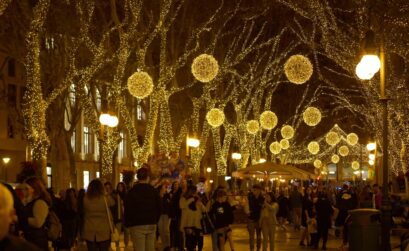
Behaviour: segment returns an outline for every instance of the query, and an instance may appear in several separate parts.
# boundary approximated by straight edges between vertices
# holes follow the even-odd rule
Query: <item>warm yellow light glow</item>
[[[115,116],[110,116],[110,120],[109,118],[107,126],[108,125],[110,127],[115,127],[117,126],[119,122],[118,117],[114,115]]]
[[[209,167],[206,169],[207,173],[211,173],[212,172],[212,168],[210,167]]]
[[[194,138],[188,138],[187,141],[187,145],[190,147],[196,148],[199,147],[200,143],[200,141],[198,139]]]
[[[339,133],[334,132],[331,132],[327,133],[327,134],[325,138],[326,141],[329,145],[334,146],[339,143],[340,139],[339,135],[337,134]]]
[[[331,160],[334,164],[337,164],[339,162],[340,158],[337,154],[333,154],[335,155],[332,155]]]
[[[201,82],[206,83],[212,81],[217,75],[219,70],[219,66],[217,61],[213,56],[206,54],[201,54],[193,60],[193,62],[191,66],[191,70],[194,77]]]
[[[275,113],[270,111],[264,111],[260,116],[260,124],[262,128],[266,130],[270,130],[276,127],[277,123],[278,123],[278,119]]]
[[[356,67],[355,72],[359,79],[364,80],[369,80],[373,78],[374,74],[365,67],[365,65],[360,62],[361,63],[358,63]]]
[[[138,166],[138,162],[136,161],[134,161],[133,164],[134,167],[137,167]]]
[[[320,151],[320,147],[318,143],[319,142],[313,141],[309,143],[308,146],[308,150],[311,154],[315,155],[316,154]]]
[[[289,139],[293,138],[294,134],[294,128],[289,125],[284,125],[281,129],[281,134],[284,139]]]
[[[372,151],[376,149],[376,143],[372,142],[367,144],[367,149],[368,151]]]
[[[235,160],[240,160],[242,157],[243,156],[239,153],[236,152],[232,153],[232,159]]]
[[[354,170],[358,170],[360,167],[360,163],[357,161],[353,161],[351,164],[352,169]]]
[[[213,127],[217,127],[221,126],[224,122],[225,118],[224,112],[221,110],[217,108],[213,108],[207,113],[206,118],[210,126],[211,125]]]
[[[284,72],[287,78],[291,83],[298,84],[302,84],[309,80],[313,73],[313,66],[308,58],[302,55],[292,55],[285,63],[284,68]]]
[[[265,163],[266,161],[266,159],[262,158],[260,158],[259,161],[259,163]]]
[[[322,164],[321,160],[317,159],[313,162],[314,167],[319,168],[323,165]]]
[[[375,154],[369,154],[369,159],[371,160],[375,160]]]
[[[269,148],[271,152],[271,153],[275,154],[279,154],[281,151],[281,146],[279,142],[275,141],[276,142],[271,143]]]
[[[289,148],[290,146],[289,140],[285,139],[282,139],[280,142],[281,149],[284,149],[285,150]]]
[[[259,122],[256,120],[250,120],[249,122],[248,120],[246,127],[247,131],[251,134],[256,134],[258,132],[259,128]]]
[[[371,79],[375,74],[379,71],[381,64],[379,57],[377,55],[369,54],[368,55],[364,55],[359,63],[356,68],[356,73],[359,78],[365,80]],[[372,76],[372,77],[369,76],[373,75]]]
[[[208,182],[212,183],[215,181],[211,180]]]
[[[141,72],[143,71],[139,72],[136,72],[128,78],[127,86],[129,91],[131,95],[137,98],[141,99],[145,98],[151,94],[153,90],[154,84],[153,86],[153,81],[149,74],[146,72]]]
[[[368,163],[369,165],[373,166],[375,163],[375,161],[373,160],[369,160]]]
[[[348,155],[349,153],[349,148],[346,146],[342,146],[338,149],[338,153],[342,156],[344,157]]]
[[[12,158],[7,157],[3,157],[2,159],[4,164],[8,164],[11,159]]]
[[[359,139],[358,135],[354,133],[351,133],[347,135],[347,143],[352,146],[353,146],[357,144]]]
[[[101,113],[99,119],[100,123],[103,125],[108,125],[109,121],[110,121],[111,117],[109,114],[105,113]]]
[[[304,111],[303,115],[303,119],[305,123],[309,126],[316,126],[321,120],[321,114],[320,110],[314,107],[309,107]]]

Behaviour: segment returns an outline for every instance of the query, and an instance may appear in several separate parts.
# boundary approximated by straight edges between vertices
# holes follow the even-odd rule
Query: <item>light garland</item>
[[[354,170],[358,170],[360,167],[360,163],[357,161],[353,161],[351,164],[352,169]]]
[[[145,72],[135,72],[135,73],[131,75],[128,79],[127,86],[130,93],[132,95],[137,98],[142,99],[146,98],[147,97],[152,93],[153,89],[153,81],[149,74]]]
[[[225,118],[224,112],[221,110],[217,108],[213,108],[207,113],[206,118],[208,123],[213,127],[217,127],[221,126],[224,122]]]
[[[356,145],[357,144],[359,139],[357,134],[353,133],[351,133],[347,135],[347,143],[352,146]]]
[[[321,120],[321,114],[320,110],[314,107],[309,107],[304,111],[303,115],[303,119],[305,123],[309,126],[316,126]]]
[[[195,78],[201,82],[206,83],[212,81],[217,75],[219,70],[219,66],[217,61],[213,56],[206,54],[202,54],[195,58],[191,66],[191,71]]]
[[[295,132],[294,131],[293,127],[289,125],[284,125],[281,129],[281,134],[284,139],[289,139],[293,138]]]
[[[289,148],[290,146],[289,140],[285,139],[281,139],[283,140],[280,140],[280,144],[281,148],[285,150]]]
[[[271,143],[269,148],[271,152],[271,153],[275,154],[279,154],[281,151],[281,146],[279,142],[275,141],[276,142]]]
[[[287,78],[291,83],[298,84],[302,84],[308,81],[312,75],[313,73],[313,66],[308,58],[302,55],[292,55],[286,62],[284,66],[284,71]]]
[[[319,142],[313,141],[309,143],[307,149],[308,147],[308,151],[312,154],[315,155],[320,151],[320,147],[318,143]]]
[[[270,130],[276,127],[277,123],[278,123],[278,119],[275,113],[271,111],[264,111],[260,116],[260,124],[262,128],[266,130]]]
[[[247,122],[246,128],[248,133],[252,134],[256,134],[259,130],[259,122],[256,120],[251,120]]]
[[[349,153],[349,149],[348,147],[344,145],[345,146],[341,146],[338,150],[338,153],[342,156],[344,157],[348,155]]]
[[[331,159],[332,163],[337,164],[339,162],[340,158],[337,154],[333,154],[335,155],[332,155]]]
[[[326,142],[330,145],[333,146],[337,145],[340,141],[341,140],[338,134],[339,133],[334,132],[331,132],[327,133],[327,134],[325,138]]]
[[[322,164],[322,161],[318,159],[316,159],[313,163],[314,167],[319,168],[321,168]]]

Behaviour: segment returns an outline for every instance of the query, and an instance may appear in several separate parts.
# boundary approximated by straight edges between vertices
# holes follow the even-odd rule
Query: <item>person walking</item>
[[[307,240],[307,245],[310,245],[311,243],[309,236],[308,221],[312,216],[313,207],[313,203],[311,195],[312,192],[310,187],[309,189],[309,187],[305,189],[305,193],[303,197],[302,208],[301,222],[301,226],[303,227],[301,234],[299,246],[305,246],[304,240]]]
[[[65,198],[63,202],[63,207],[58,214],[60,221],[62,225],[62,234],[60,239],[56,243],[55,250],[62,250],[66,249],[70,250],[74,246],[75,242],[78,232],[78,227],[79,219],[77,201],[76,192],[74,188],[70,188],[65,191]]]
[[[300,230],[301,221],[302,207],[302,195],[299,191],[297,186],[294,186],[289,198],[290,202],[291,211],[292,213],[292,218],[295,231],[296,230]]]
[[[111,234],[110,221],[112,218],[109,214],[109,207],[113,206],[115,203],[111,196],[106,196],[106,192],[102,183],[99,179],[93,179],[89,185],[83,201],[83,209],[84,225],[82,229],[82,237],[86,242],[88,251],[109,251],[111,240]]]
[[[325,190],[318,195],[318,199],[316,203],[315,202],[316,216],[318,235],[317,240],[314,244],[314,248],[317,249],[319,244],[319,241],[322,237],[323,241],[322,246],[322,250],[326,250],[326,245],[328,237],[328,231],[330,227],[331,229],[331,218],[333,213],[333,209],[327,195]]]
[[[161,211],[161,200],[159,194],[155,188],[149,184],[149,171],[147,167],[142,167],[137,172],[137,177],[138,181],[125,197],[124,213],[125,225],[129,229],[131,237],[133,243],[134,251],[155,251],[155,243],[156,227]]]
[[[116,193],[118,204],[117,203],[118,209],[118,220],[115,225],[115,226],[119,233],[124,232],[124,239],[125,249],[128,247],[130,236],[129,230],[124,226],[124,202],[127,191],[127,187],[124,182],[119,182],[116,187]]]
[[[263,242],[262,249],[263,251],[267,251],[267,247],[269,246],[269,251],[274,251],[275,231],[276,226],[278,222],[277,223],[276,215],[278,211],[279,207],[278,204],[275,199],[274,195],[268,192],[265,196],[265,201],[262,208],[260,219],[260,225],[262,230],[263,238]]]
[[[169,249],[170,247],[170,220],[169,216],[170,208],[170,196],[167,190],[166,184],[163,184],[158,187],[159,193],[161,200],[162,205],[162,209],[158,224],[159,235],[160,235],[163,250]]]
[[[278,219],[278,223],[281,227],[283,230],[287,230],[285,224],[288,218],[289,210],[289,199],[284,195],[284,191],[282,190],[281,190],[277,199],[277,201],[279,205],[279,210],[277,214]]]
[[[261,192],[261,186],[257,185],[254,185],[252,191],[248,195],[248,204],[245,209],[245,210],[248,215],[248,225],[249,239],[250,251],[254,250],[254,237],[255,233],[257,242],[256,245],[257,251],[259,251],[261,247],[261,228],[259,224],[260,217],[262,208],[264,204],[264,198]]]

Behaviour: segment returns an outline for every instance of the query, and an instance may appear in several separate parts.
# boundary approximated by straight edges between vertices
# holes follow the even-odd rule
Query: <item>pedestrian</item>
[[[285,224],[288,218],[290,209],[289,208],[289,199],[284,195],[284,191],[282,190],[280,190],[279,195],[277,199],[278,205],[279,203],[279,210],[277,214],[278,222],[278,223],[284,231],[288,229],[285,226]]]
[[[28,242],[21,238],[19,238],[13,235],[9,234],[9,228],[13,221],[13,210],[14,212],[13,203],[13,197],[10,191],[2,184],[0,184],[0,223],[1,221],[0,228],[0,250],[5,251],[40,251],[40,248]]]
[[[309,189],[309,187],[305,189],[305,192],[303,197],[302,206],[301,225],[303,228],[301,234],[300,242],[299,245],[301,246],[305,246],[304,240],[307,240],[308,247],[311,243],[309,236],[308,223],[308,219],[312,217],[311,216],[313,208],[313,203],[311,195],[312,192],[310,187]]]
[[[317,221],[318,239],[314,245],[314,248],[317,249],[321,238],[323,239],[322,248],[322,250],[326,250],[326,245],[328,237],[328,232],[329,228],[331,228],[333,209],[331,205],[325,190],[319,193],[317,202],[315,204],[316,217]]]
[[[47,191],[44,184],[40,178],[36,177],[30,177],[25,182],[28,186],[28,204],[23,208],[25,217],[23,217],[23,225],[25,226],[23,230],[25,238],[27,240],[43,250],[49,250],[48,245],[48,236],[45,223],[49,212],[49,208],[52,206],[52,202],[50,194]]]
[[[297,186],[294,186],[289,198],[292,215],[292,218],[295,231],[296,230],[300,230],[301,221],[302,205],[302,195],[299,191]]]
[[[170,228],[170,230],[171,248],[177,250],[183,250],[184,246],[183,234],[180,230],[181,211],[180,206],[179,204],[182,193],[182,189],[179,185],[179,183],[180,182],[176,181],[172,183],[170,198],[171,196],[169,214],[171,219]]]
[[[95,179],[90,182],[83,200],[83,210],[84,224],[82,233],[82,237],[86,242],[88,251],[108,251],[111,245],[111,234],[110,221],[112,218],[109,214],[109,207],[113,206],[115,203],[111,196],[107,196],[102,182],[98,179]]]
[[[125,249],[128,247],[129,243],[130,235],[129,230],[125,227],[124,222],[124,202],[127,191],[127,190],[126,186],[124,182],[120,182],[117,184],[116,191],[116,195],[118,203],[117,202],[118,210],[118,221],[117,221],[115,226],[119,233],[124,232],[124,239]]]
[[[169,216],[170,208],[170,201],[171,199],[169,193],[167,192],[167,188],[166,184],[163,184],[158,187],[159,193],[159,195],[161,199],[161,214],[159,219],[158,226],[159,234],[161,239],[163,250],[169,249],[170,247],[170,220]]]
[[[245,210],[248,215],[248,225],[249,239],[250,251],[254,250],[254,236],[256,233],[256,241],[257,241],[256,245],[257,251],[261,250],[261,228],[259,224],[260,217],[262,208],[264,204],[264,198],[261,192],[261,186],[256,184],[257,185],[253,185],[252,191],[248,195],[248,205],[246,205]]]
[[[60,239],[56,243],[56,250],[66,249],[70,250],[74,246],[78,231],[79,216],[78,211],[76,192],[72,187],[64,192],[65,198],[63,201],[63,207],[58,214],[60,221],[62,225],[62,234]]]
[[[277,203],[273,194],[268,192],[265,196],[265,200],[262,209],[260,219],[260,225],[262,230],[263,238],[263,243],[262,248],[263,251],[267,251],[267,246],[269,246],[269,251],[274,251],[275,233],[275,229],[278,222],[277,223],[276,215],[278,211],[279,207],[278,203]]]
[[[138,169],[137,176],[138,181],[125,197],[125,212],[124,210],[125,226],[129,229],[133,245],[135,251],[155,251],[155,242],[156,228],[161,211],[161,202],[159,194],[155,188],[149,184],[149,166],[145,164],[142,168]]]

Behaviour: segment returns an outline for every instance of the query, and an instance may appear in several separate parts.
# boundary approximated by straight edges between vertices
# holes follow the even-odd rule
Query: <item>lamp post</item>
[[[4,175],[5,179],[4,179],[7,184],[7,178],[8,180],[7,173],[7,164],[9,163],[10,159],[9,157],[3,157],[2,159],[4,166]]]
[[[375,43],[375,35],[372,31],[368,31],[365,38],[364,49],[364,54],[360,62],[356,68],[356,73],[359,78],[363,80],[369,80],[380,70],[380,100],[382,107],[382,149],[383,153],[382,162],[383,184],[382,199],[382,204],[381,208],[382,214],[381,220],[382,224],[382,250],[388,251],[391,250],[390,245],[391,212],[391,203],[389,198],[388,155],[388,99],[385,92],[385,63],[384,42],[383,33],[382,31],[379,52],[379,58],[377,55],[377,47]]]
[[[192,165],[194,169],[191,153],[191,148],[198,148],[200,145],[200,141],[198,139],[194,138],[192,138],[188,137],[186,141],[187,148],[188,166],[191,167]]]

